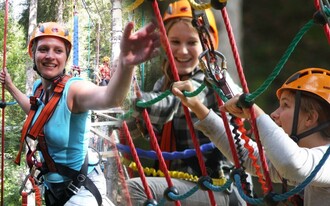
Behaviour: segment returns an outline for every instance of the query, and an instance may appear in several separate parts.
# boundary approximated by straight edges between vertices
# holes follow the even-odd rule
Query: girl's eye
[[[179,45],[181,43],[177,40],[171,40],[171,44],[175,45]]]
[[[188,44],[192,46],[196,46],[198,43],[198,41],[190,41]]]

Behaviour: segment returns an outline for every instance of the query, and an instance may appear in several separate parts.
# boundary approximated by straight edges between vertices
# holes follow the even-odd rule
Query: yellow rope
[[[195,0],[188,0],[192,8],[198,10],[203,10],[207,9],[211,7],[211,3],[206,3],[200,4],[195,2]]]
[[[193,182],[198,182],[199,177],[190,174],[188,173],[177,171],[169,171],[169,174],[171,178],[174,178],[181,179]],[[159,177],[164,177],[164,173],[162,171],[158,170],[157,171],[153,168],[145,167],[143,169],[145,174],[148,176]],[[213,183],[213,185],[220,186],[224,185],[225,184],[227,180],[224,176],[223,174],[222,174],[220,179],[216,179],[214,178],[212,179]],[[137,167],[135,162],[131,162],[129,165],[129,168],[134,169],[132,170],[137,171]]]
[[[124,12],[130,12],[134,10],[144,2],[144,0],[137,0],[124,9]]]

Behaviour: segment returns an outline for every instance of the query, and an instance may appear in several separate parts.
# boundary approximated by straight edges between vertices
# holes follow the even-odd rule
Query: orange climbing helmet
[[[330,104],[330,71],[325,69],[319,68],[308,68],[299,71],[294,74],[290,77],[287,80],[282,86],[282,87],[278,89],[276,93],[278,98],[280,98],[282,92],[286,89],[297,90],[309,92],[314,94],[318,96],[323,99]]]
[[[163,17],[163,21],[165,22],[170,19],[181,17],[184,17],[193,18],[191,6],[188,0],[180,0],[169,4],[169,5]],[[214,47],[217,48],[219,43],[218,36],[218,32],[216,24],[215,18],[211,9],[209,8],[210,9],[205,9],[205,11],[210,27],[210,31],[212,34],[214,38]]]
[[[110,60],[111,59],[107,56],[105,56],[102,58],[102,62],[109,62]]]
[[[70,51],[72,47],[71,36],[68,30],[58,23],[54,22],[47,22],[43,23],[38,23],[40,24],[36,27],[31,36],[28,47],[28,51],[31,58],[32,58],[32,48],[34,40],[40,37],[45,36],[49,36],[58,37],[62,39],[68,43],[68,52]]]

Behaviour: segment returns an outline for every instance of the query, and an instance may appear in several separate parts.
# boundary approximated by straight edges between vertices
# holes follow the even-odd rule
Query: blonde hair
[[[162,86],[162,91],[164,91],[170,88],[170,86],[174,81],[174,77],[172,73],[170,65],[168,59],[165,57],[162,64],[162,72],[164,76],[164,82]],[[167,35],[168,34],[170,30],[176,23],[181,22],[185,23],[188,26],[193,29],[195,29],[195,28],[192,24],[192,18],[186,17],[181,17],[179,18],[172,18],[165,21],[164,24]]]

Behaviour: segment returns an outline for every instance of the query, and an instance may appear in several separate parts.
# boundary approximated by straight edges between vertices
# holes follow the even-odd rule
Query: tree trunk
[[[63,11],[64,9],[63,4],[63,0],[58,0],[57,2],[58,8],[57,17],[56,15],[57,22],[62,23],[63,23]]]
[[[30,39],[33,31],[37,25],[37,13],[38,1],[36,0],[31,0],[30,2],[29,19],[29,23],[28,34],[29,38],[27,39]],[[26,90],[26,94],[32,94],[32,90],[34,79],[35,73],[33,69],[33,65],[30,64],[31,60],[29,60],[26,65]],[[28,197],[28,205],[30,206],[35,205],[35,193],[31,193]],[[30,146],[32,150],[36,147],[35,145],[35,141],[31,140],[28,137],[27,142]],[[26,188],[28,191],[32,189],[32,185],[30,184],[26,184]]]
[[[123,22],[122,17],[122,0],[111,0],[112,6],[111,14],[112,18],[111,39],[111,61],[110,63],[112,71],[116,69],[116,59],[118,58],[120,50],[120,41],[122,34],[122,27],[123,29],[122,22]],[[112,157],[107,158],[109,164],[105,165],[107,173],[105,173],[106,178],[107,182],[107,187],[108,197],[115,203],[124,201],[123,196],[122,186],[120,182],[118,170],[119,169],[117,159],[119,154],[116,154]],[[109,131],[109,135],[114,141],[118,141],[118,136],[113,136],[112,128],[108,127]],[[116,142],[111,142],[114,144]]]
[[[37,13],[38,1],[36,0],[31,0],[30,2],[29,21],[28,36],[30,37],[28,38],[29,40],[31,36],[34,29],[37,25]],[[33,70],[33,65],[31,66],[30,62],[32,61],[28,60],[30,61],[27,63],[26,78],[26,94],[31,94],[33,85],[35,72]]]
[[[114,67],[115,67],[115,59],[118,58],[119,53],[120,49],[120,41],[122,34],[123,25],[122,24],[123,20],[122,19],[122,4],[121,0],[112,0],[112,32],[111,41],[112,45],[111,52],[111,66]]]

